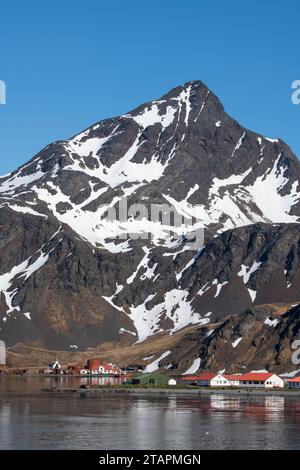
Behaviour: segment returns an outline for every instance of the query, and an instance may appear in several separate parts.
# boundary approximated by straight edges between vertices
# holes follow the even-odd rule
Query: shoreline
[[[49,389],[42,389],[43,393],[48,393],[52,395],[62,395],[66,394],[68,395],[73,394],[94,396],[97,395],[138,396],[156,396],[165,397],[177,395],[198,396],[219,395],[251,397],[252,396],[265,396],[288,397],[300,397],[300,390],[267,390],[251,389],[232,389],[228,390],[224,389],[206,389],[202,388],[200,389],[192,388],[194,389],[182,388],[140,388],[104,387],[97,388],[90,388],[84,389],[76,388],[65,389],[67,388]]]

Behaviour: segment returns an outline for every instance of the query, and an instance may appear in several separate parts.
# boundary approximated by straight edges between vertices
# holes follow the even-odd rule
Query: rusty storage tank
[[[99,369],[100,365],[102,364],[101,360],[96,358],[92,358],[87,361],[87,369],[90,370],[90,371]]]

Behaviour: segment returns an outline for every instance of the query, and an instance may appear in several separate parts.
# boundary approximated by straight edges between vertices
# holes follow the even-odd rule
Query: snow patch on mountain
[[[165,358],[172,353],[170,352],[172,351],[167,351],[162,354],[156,359],[151,363],[146,366],[144,370],[144,373],[150,373],[154,372],[159,369],[159,363]]]
[[[232,347],[235,348],[236,348],[243,338],[244,337],[241,337],[232,342]]]
[[[201,362],[201,358],[195,358],[192,364],[182,375],[185,375],[194,374],[199,370]]]
[[[258,270],[262,263],[261,262],[257,262],[255,261],[252,265],[251,267],[248,267],[243,264],[242,263],[241,268],[237,275],[240,277],[244,278],[243,279],[244,284],[247,284],[251,276],[254,272]]]
[[[246,132],[243,132],[242,136],[241,136],[236,145],[232,153],[231,158],[233,158],[238,150],[241,148],[243,141],[244,138],[246,134]]]
[[[157,104],[154,104],[145,108],[141,114],[135,115],[129,114],[124,117],[130,117],[136,122],[144,129],[155,124],[160,123],[163,128],[167,128],[174,120],[177,109],[172,106],[167,106],[166,113],[164,114],[160,114],[160,110]]]
[[[245,189],[251,196],[253,201],[263,214],[265,219],[274,223],[279,222],[283,222],[287,223],[298,222],[299,218],[294,215],[289,215],[292,208],[300,198],[300,194],[298,191],[299,184],[298,180],[293,182],[291,189],[287,194],[283,195],[279,192],[288,184],[289,180],[284,175],[286,167],[280,166],[279,164],[282,154],[281,152],[275,161],[272,168],[267,171],[264,175],[257,177],[253,185],[246,186]]]
[[[133,322],[138,334],[139,342],[143,341],[152,335],[161,331],[161,320],[167,318],[173,323],[173,327],[170,328],[170,334],[188,325],[195,324],[205,324],[209,323],[209,317],[204,317],[194,311],[191,305],[192,300],[188,301],[187,298],[189,294],[188,291],[179,289],[172,289],[172,291],[166,292],[164,301],[155,305],[151,308],[148,308],[150,301],[154,298],[156,294],[150,294],[143,303],[137,306],[131,306],[129,316]]]
[[[279,320],[278,319],[274,319],[272,320],[269,316],[264,322],[264,324],[269,326],[272,327],[276,327],[279,322]]]
[[[13,300],[18,291],[19,287],[11,290],[14,280],[21,280],[22,284],[37,271],[46,264],[48,260],[50,255],[54,248],[47,253],[45,253],[42,248],[34,255],[30,257],[18,265],[14,266],[10,271],[0,275],[0,292],[4,295],[6,302],[8,308],[6,314],[9,314],[15,310],[20,311],[20,306],[13,306]],[[33,260],[37,254],[38,256],[33,262]]]

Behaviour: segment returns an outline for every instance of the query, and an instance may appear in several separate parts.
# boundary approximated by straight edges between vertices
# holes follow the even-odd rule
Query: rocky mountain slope
[[[240,372],[252,370],[271,370],[283,374],[292,372],[296,374],[300,372],[299,347],[298,352],[293,360],[294,342],[299,339],[300,319],[300,310],[299,306],[289,308],[284,304],[273,304],[252,307],[237,315],[229,316],[224,322],[206,327],[198,327],[195,331],[186,333],[179,342],[160,363],[160,367],[166,367],[174,373],[194,373],[200,368],[213,371]]]
[[[300,373],[300,351],[299,344],[294,344],[299,338],[299,306],[293,307],[289,304],[266,304],[249,308],[237,315],[231,315],[221,322],[207,325],[193,325],[185,327],[171,335],[166,332],[161,332],[144,341],[130,345],[123,343],[116,344],[108,341],[95,348],[89,348],[83,352],[74,350],[70,351],[52,351],[38,346],[16,345],[7,349],[8,367],[30,367],[32,371],[41,368],[58,356],[61,362],[66,365],[71,364],[83,366],[88,358],[100,356],[104,361],[111,361],[124,367],[130,364],[140,364],[150,371],[159,369],[171,375],[192,374],[201,369],[212,371],[240,372],[254,370],[271,370],[281,374],[296,375]]]
[[[50,144],[29,162],[8,176],[0,179],[0,335],[10,346],[19,343],[35,343],[52,349],[81,350],[108,342],[126,345],[144,341],[162,332],[173,334],[190,325],[205,325],[222,321],[232,314],[236,315],[256,305],[280,302],[297,303],[300,298],[298,290],[299,272],[300,163],[285,142],[264,137],[242,127],[226,113],[217,97],[201,82],[194,81],[174,89],[160,99],[143,105],[128,114],[99,122],[71,139]],[[190,235],[204,232],[204,246],[189,243]],[[180,223],[170,228],[172,222],[165,214],[171,208]]]

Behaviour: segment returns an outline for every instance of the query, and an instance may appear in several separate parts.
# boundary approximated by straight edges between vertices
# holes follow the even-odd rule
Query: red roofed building
[[[80,375],[86,375],[90,376],[91,375],[95,376],[99,375],[116,376],[122,375],[124,372],[119,368],[113,364],[111,363],[98,364],[98,360],[90,360],[87,366],[86,366],[80,370]]]
[[[231,387],[254,388],[284,388],[284,380],[276,374],[265,372],[251,372],[246,374],[232,374],[210,373],[205,373],[198,375],[183,376],[182,381],[194,385],[205,387]],[[298,385],[291,385],[296,387],[300,386],[300,377],[299,379]]]
[[[277,375],[272,373],[264,372],[249,372],[251,373],[244,374],[239,376],[239,387],[256,388],[284,388],[284,380]]]
[[[239,386],[239,381],[240,375],[238,374],[225,374],[223,375],[229,382],[231,387],[232,386]]]
[[[192,385],[203,386],[211,386],[211,380],[215,378],[217,374],[213,373],[205,373],[198,375],[184,376],[182,379],[183,381],[188,383]]]
[[[219,373],[204,373],[202,374],[193,376],[193,375],[189,376],[185,376],[182,380],[191,384],[194,384],[198,386],[223,387],[239,386],[239,377],[241,376],[235,375],[226,375]]]
[[[286,381],[289,388],[300,388],[300,377],[294,377],[296,378],[288,379]]]

